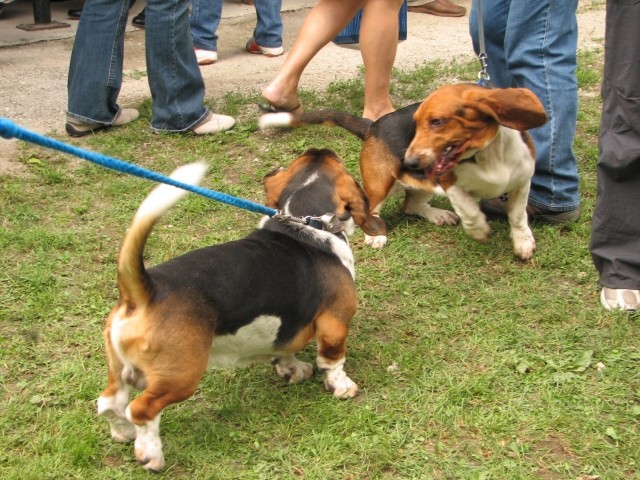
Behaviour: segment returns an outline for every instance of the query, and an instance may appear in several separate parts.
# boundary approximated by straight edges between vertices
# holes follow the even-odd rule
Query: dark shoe
[[[145,9],[143,9],[139,14],[133,17],[131,24],[135,27],[143,29],[145,28]]]
[[[68,17],[75,20],[79,20],[82,12],[82,8],[78,8],[80,9],[69,9],[68,12]]]
[[[409,12],[430,14],[438,16],[449,17],[458,17],[466,15],[466,8],[457,5],[448,0],[435,0],[424,4],[413,7],[408,7]]]
[[[575,222],[580,217],[580,208],[574,210],[566,211],[549,211],[529,204],[526,208],[527,213],[530,221],[535,222],[557,225],[561,225]],[[507,201],[506,197],[499,197],[493,199],[480,201],[480,209],[488,216],[492,218],[503,219],[507,219]]]

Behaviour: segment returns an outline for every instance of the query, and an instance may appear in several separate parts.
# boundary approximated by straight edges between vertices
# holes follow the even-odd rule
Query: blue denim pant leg
[[[115,119],[120,109],[116,102],[121,88],[124,50],[124,32],[128,16],[129,0],[87,0],[83,6],[83,10],[77,31],[70,61],[67,86],[68,90],[68,102],[67,115],[83,122],[110,125]]]
[[[540,98],[548,117],[546,125],[530,131],[536,147],[536,168],[529,199],[530,204],[551,211],[569,211],[579,207],[579,179],[573,146],[577,117],[577,81],[575,76],[577,40],[577,25],[576,12],[579,0],[540,0],[533,2],[526,0],[483,0],[482,4],[488,69],[493,83],[499,87],[517,86],[529,88]],[[474,47],[478,52],[477,1],[473,0],[470,18],[470,28]]]
[[[217,44],[218,36],[216,32],[221,19],[223,4],[222,0],[193,0],[192,3],[190,18],[190,27],[193,39],[194,46],[197,48],[210,51],[217,51]]]
[[[282,0],[254,0],[254,6],[256,10],[257,21],[253,36],[258,45],[269,48],[282,47],[283,24],[281,16],[281,10]]]
[[[190,0],[146,0],[146,26],[145,30],[147,73],[152,97],[152,130],[156,132],[182,132],[190,129],[202,121],[208,115],[208,110],[204,105],[205,87],[196,58],[189,23],[189,14]]]

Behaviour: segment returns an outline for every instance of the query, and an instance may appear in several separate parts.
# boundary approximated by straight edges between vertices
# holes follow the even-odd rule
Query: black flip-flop
[[[298,113],[302,113],[302,106],[299,102],[294,108],[287,108],[279,107],[271,103],[259,103],[258,108],[264,113],[289,113],[293,114],[295,112],[300,109],[301,111]]]

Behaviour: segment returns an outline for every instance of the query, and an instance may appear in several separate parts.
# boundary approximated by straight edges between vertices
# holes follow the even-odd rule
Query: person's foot
[[[116,126],[121,126],[132,122],[139,117],[139,112],[135,109],[120,109],[114,121],[109,125],[94,123],[83,122],[67,115],[66,120],[65,129],[68,134],[73,137],[81,137],[98,131]]]
[[[231,129],[235,124],[235,119],[232,117],[224,115],[216,114],[210,112],[208,116],[197,126],[190,131],[198,135],[203,135],[217,133]]]
[[[293,90],[293,94],[289,95],[274,82],[269,85],[262,90],[261,94],[268,104],[259,106],[262,111],[271,113],[284,112],[294,114],[301,114],[303,110],[295,89]]]
[[[422,13],[446,17],[460,17],[466,15],[466,8],[460,6],[455,4],[449,0],[433,0],[433,1],[417,6],[409,6],[407,11],[415,13]]]
[[[600,297],[601,303],[606,310],[617,310],[631,312],[636,312],[640,307],[640,290],[626,289],[616,289],[603,286]]]
[[[146,21],[145,14],[145,9],[143,9],[138,15],[134,16],[131,22],[131,24],[135,27],[144,29],[145,27],[145,19]]]
[[[209,65],[215,63],[218,59],[217,52],[215,51],[208,50],[196,48],[194,48],[198,64],[202,66],[203,65]]]
[[[558,225],[566,224],[575,222],[580,217],[580,208],[574,210],[566,211],[552,211],[543,209],[529,204],[526,209],[530,221]],[[507,219],[508,209],[507,199],[502,197],[480,201],[480,209],[489,217],[501,219]]]
[[[261,54],[267,57],[274,57],[281,56],[284,52],[283,46],[277,47],[264,47],[257,44],[254,38],[250,38],[246,45],[246,51],[253,54]]]

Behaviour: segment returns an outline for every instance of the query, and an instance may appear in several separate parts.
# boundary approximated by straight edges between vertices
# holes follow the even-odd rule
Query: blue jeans
[[[579,207],[579,181],[576,158],[573,152],[573,143],[576,127],[578,99],[575,73],[578,29],[576,15],[578,0],[482,0],[482,4],[488,72],[495,87],[526,87],[533,91],[541,101],[549,118],[546,124],[530,131],[536,147],[536,167],[529,198],[529,204],[546,210],[559,212],[573,210]],[[473,0],[469,19],[471,35],[475,52],[479,53],[478,16],[478,0]]]
[[[182,132],[197,126],[209,113],[203,102],[205,89],[194,51],[189,25],[189,0],[147,0],[145,12],[146,16],[145,34],[147,73],[152,99],[152,130],[158,132]],[[124,51],[124,32],[128,16],[129,0],[86,0],[84,5],[71,56],[68,79],[68,116],[84,122],[111,125],[116,118],[120,109],[117,100],[121,88]]]
[[[190,21],[191,30],[195,47],[204,50],[217,51],[217,43],[218,37],[216,32],[220,22],[222,9],[222,0],[193,0]],[[254,0],[254,5],[257,17],[257,21],[253,36],[258,45],[270,48],[282,46],[283,23],[281,17],[281,8],[282,0]]]

